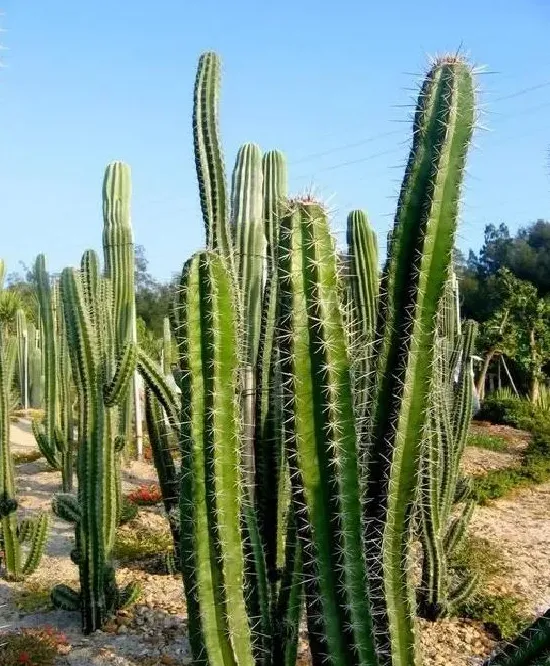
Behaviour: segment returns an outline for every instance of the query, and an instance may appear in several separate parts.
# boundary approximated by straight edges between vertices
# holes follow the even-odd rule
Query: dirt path
[[[80,632],[78,614],[55,611],[21,614],[13,604],[12,594],[22,586],[0,581],[0,605],[4,602],[9,605],[0,611],[2,618],[16,626],[52,625],[64,631],[72,648],[66,655],[59,658],[57,666],[105,666],[109,664],[127,666],[164,664],[182,666],[190,663],[182,585],[179,577],[148,573],[137,567],[118,566],[117,577],[121,583],[138,578],[144,587],[143,597],[131,612],[120,614],[106,630],[85,638]],[[472,534],[484,537],[494,543],[507,569],[494,584],[494,591],[513,593],[524,598],[531,613],[535,615],[550,606],[550,483],[526,490],[476,509],[470,528]],[[447,620],[434,624],[419,622],[425,666],[465,666],[477,664],[493,649],[494,641],[478,623],[461,620]],[[77,570],[68,557],[73,541],[73,529],[55,518],[46,554],[38,570],[25,584],[52,585],[58,582],[77,585]],[[17,479],[22,511],[50,510],[52,493],[59,491],[59,473],[48,469],[44,459],[17,466]],[[479,472],[518,460],[524,442],[514,450],[505,453],[469,448],[464,461],[465,468]],[[153,482],[156,478],[153,467],[146,463],[134,463],[123,473],[125,493],[137,484]],[[28,422],[21,422],[12,426],[13,451],[36,449]],[[140,530],[151,524],[164,525],[164,519],[158,511],[141,511],[131,529]]]

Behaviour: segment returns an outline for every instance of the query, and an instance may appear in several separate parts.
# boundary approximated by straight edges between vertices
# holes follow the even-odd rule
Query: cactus
[[[66,340],[63,334],[64,327],[59,322],[58,301],[56,297],[57,287],[52,288],[46,266],[44,254],[36,258],[35,268],[42,332],[42,357],[44,361],[45,383],[45,416],[43,426],[33,419],[33,432],[39,448],[50,465],[56,469],[61,469],[63,492],[72,491],[73,473],[73,446],[72,419],[70,397],[70,379],[66,351]]]
[[[369,579],[371,583],[376,633],[380,652],[392,655],[394,666],[402,666],[417,663],[414,620],[415,614],[414,590],[412,585],[410,547],[413,510],[419,483],[419,463],[425,428],[435,350],[436,316],[449,272],[456,229],[458,204],[465,161],[474,123],[474,95],[471,69],[461,58],[450,56],[435,60],[423,83],[414,119],[413,142],[400,195],[386,263],[381,281],[376,340],[374,348],[375,365],[370,379],[368,413],[369,424],[362,436],[368,484],[365,495],[365,536]]]
[[[419,612],[423,617],[433,620],[453,612],[454,607],[473,593],[477,581],[475,577],[452,581],[449,564],[453,552],[460,546],[473,511],[473,502],[468,501],[467,492],[462,494],[460,501],[465,502],[459,515],[453,518],[452,514],[461,481],[460,464],[466,441],[473,408],[473,390],[471,360],[477,325],[473,322],[466,322],[463,335],[458,335],[453,321],[456,310],[452,282],[450,281],[450,297],[443,298],[441,336],[437,342],[430,426],[422,468],[421,515],[423,554],[422,583],[419,592]]]
[[[364,211],[356,210],[349,214],[347,220],[347,237],[348,251],[347,282],[349,286],[349,301],[352,356],[354,361],[354,397],[360,409],[365,407],[367,399],[367,384],[375,333],[379,282],[377,235],[370,225]]]
[[[78,504],[67,495],[58,497],[52,507],[61,518],[70,518],[75,525],[76,547],[75,559],[78,563],[80,575],[80,592],[79,599],[84,634],[100,629],[107,616],[124,602],[131,590],[119,591],[116,586],[112,556],[115,529],[118,517],[116,455],[118,444],[113,407],[125,399],[136,362],[136,349],[132,341],[115,355],[112,315],[112,293],[109,280],[101,277],[97,255],[91,250],[83,255],[80,273],[69,267],[63,271],[60,284],[73,375],[79,399],[81,418],[77,466],[78,476]],[[52,599],[54,603],[64,603],[70,598],[74,607],[76,593],[68,594],[67,589],[53,588]]]
[[[179,477],[172,453],[171,433],[166,425],[165,414],[160,403],[149,388],[146,388],[145,401],[145,414],[154,463],[158,476],[165,509],[174,543],[174,570],[181,571],[180,554],[180,546],[179,485]]]
[[[550,661],[550,609],[538,618],[513,641],[498,649],[495,654],[484,662],[482,666],[546,666]]]
[[[23,409],[29,405],[29,377],[28,373],[29,367],[28,359],[29,351],[27,326],[25,312],[20,308],[16,314],[16,334],[18,347],[17,358],[18,378],[18,382],[20,397],[20,404]]]
[[[180,297],[181,314],[182,392],[183,416],[181,443],[182,450],[181,515],[181,553],[184,585],[189,613],[189,628],[192,651],[197,662],[219,666],[238,663],[244,666],[254,666],[253,640],[248,620],[244,591],[245,569],[241,523],[242,518],[241,461],[238,391],[239,349],[236,307],[232,278],[222,259],[215,254],[204,252],[194,256],[185,266]]]
[[[219,136],[218,115],[220,80],[220,61],[216,53],[206,51],[200,57],[196,76],[193,113],[193,131],[195,159],[202,213],[205,225],[207,247],[216,251],[228,261],[233,269],[233,260],[225,170]]]
[[[49,528],[49,515],[42,513],[32,519],[27,519],[18,523],[16,510],[18,505],[15,494],[14,466],[10,448],[9,392],[13,379],[13,372],[15,364],[15,343],[10,354],[12,358],[8,359],[7,348],[3,332],[0,330],[0,541],[4,555],[3,566],[7,580],[19,580],[35,571],[39,564],[46,545]],[[28,552],[24,554],[21,547],[25,544],[29,545]]]
[[[131,342],[137,344],[135,292],[135,262],[133,236],[130,215],[131,181],[129,166],[122,162],[116,161],[107,165],[104,176],[103,187],[103,215],[104,221],[103,240],[105,275],[111,282],[113,294],[113,306],[114,348],[116,354],[121,354],[125,346]],[[129,442],[132,422],[132,383],[124,387],[127,393],[118,410],[118,433],[124,443]]]
[[[284,436],[289,458],[298,531],[303,544],[303,561],[310,642],[314,663],[321,663],[323,657],[332,664],[376,664],[377,660],[363,552],[361,525],[360,478],[350,365],[340,295],[336,253],[326,213],[320,205],[311,200],[293,201],[281,221],[277,272],[280,301],[279,338],[284,397]]]

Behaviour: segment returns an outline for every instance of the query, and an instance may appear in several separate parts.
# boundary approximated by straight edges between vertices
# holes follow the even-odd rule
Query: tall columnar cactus
[[[125,400],[130,382],[136,365],[136,347],[131,341],[116,355],[114,351],[114,337],[112,317],[112,293],[109,281],[101,277],[97,255],[91,250],[84,254],[80,273],[69,267],[63,271],[60,284],[73,374],[80,404],[81,422],[78,453],[78,497],[62,494],[54,498],[53,509],[58,516],[75,524],[76,547],[72,556],[80,571],[80,594],[64,586],[58,586],[51,592],[55,606],[70,609],[81,609],[83,632],[89,633],[101,628],[108,614],[128,601],[136,593],[133,585],[122,592],[116,588],[112,551],[117,517],[117,478],[115,457],[119,440],[116,436],[113,407]]]
[[[43,402],[45,379],[43,373],[43,362],[42,353],[39,342],[40,336],[39,331],[33,323],[27,324],[28,348],[29,382],[29,400],[31,408],[42,408]]]
[[[165,317],[163,321],[163,346],[162,351],[163,373],[167,376],[172,372],[172,339],[170,327],[170,322],[168,317]]]
[[[347,223],[348,263],[347,270],[347,281],[349,285],[349,297],[352,355],[354,362],[354,371],[355,385],[354,396],[360,411],[365,409],[367,398],[367,385],[376,325],[379,284],[378,249],[376,233],[369,223],[364,211],[356,210],[348,214]]]
[[[6,578],[10,580],[19,580],[37,569],[46,545],[49,527],[49,516],[43,512],[34,518],[28,518],[19,522],[17,518],[17,505],[13,461],[10,448],[9,394],[13,381],[15,363],[7,359],[7,347],[3,334],[0,330],[0,543],[4,561],[0,560]],[[23,544],[28,544],[28,553],[23,553]]]
[[[29,355],[27,324],[24,310],[19,309],[16,314],[17,359],[17,373],[21,408],[27,407],[29,402],[29,377],[28,373],[29,367],[28,359]]]
[[[314,664],[329,662],[336,666],[351,664],[378,664],[362,543],[360,472],[350,364],[339,283],[336,253],[325,209],[314,201],[293,201],[281,222],[279,243],[278,276],[280,311],[278,322],[282,375],[284,379],[284,436],[290,464],[298,530],[302,543],[309,634]]]
[[[135,291],[135,256],[133,234],[130,217],[131,183],[130,169],[128,165],[116,160],[106,167],[103,184],[103,215],[104,221],[103,240],[105,275],[111,282],[113,294],[113,319],[115,351],[119,355],[128,343],[137,343]],[[130,430],[132,422],[132,384],[127,385],[127,394],[119,409],[119,435],[127,442],[130,438]]]
[[[363,437],[363,448],[367,461],[367,473],[365,536],[369,578],[371,582],[377,640],[382,654],[392,655],[392,666],[402,666],[418,663],[415,646],[415,602],[412,582],[410,549],[413,512],[419,481],[419,464],[426,422],[435,352],[436,316],[449,272],[457,222],[457,214],[466,155],[474,124],[474,88],[471,68],[461,58],[450,56],[437,59],[428,73],[421,88],[413,125],[413,142],[400,195],[386,263],[381,283],[376,340],[374,351],[375,363],[369,399],[369,425]]]
[[[425,617],[432,620],[451,613],[457,604],[466,599],[475,589],[476,577],[467,576],[456,580],[449,569],[452,554],[461,544],[475,504],[468,500],[469,485],[463,483],[460,473],[460,462],[463,454],[473,410],[473,400],[472,357],[476,326],[475,322],[467,322],[464,328],[464,334],[456,337],[450,346],[452,326],[442,326],[442,335],[437,342],[429,429],[423,458],[421,496],[421,517],[423,553],[422,579],[419,594],[419,612]],[[444,299],[443,304],[450,306],[441,314],[453,317],[456,312],[454,299]],[[461,512],[453,517],[456,500],[463,502]]]
[[[206,252],[195,255],[185,266],[181,299],[181,347],[183,416],[181,442],[182,451],[181,516],[181,553],[185,590],[189,612],[189,627],[192,650],[197,663],[219,666],[233,664],[254,666],[253,640],[248,618],[245,591],[245,563],[241,523],[243,510],[239,408],[238,396],[239,349],[237,309],[232,277],[221,258],[215,254]]]
[[[40,450],[46,458],[49,464],[62,472],[63,492],[71,492],[73,479],[73,441],[70,393],[70,380],[66,347],[66,340],[63,334],[64,328],[60,322],[60,315],[57,294],[57,286],[52,288],[46,266],[44,254],[36,258],[35,269],[42,333],[42,358],[44,363],[45,381],[45,410],[44,425],[33,420],[33,432]]]

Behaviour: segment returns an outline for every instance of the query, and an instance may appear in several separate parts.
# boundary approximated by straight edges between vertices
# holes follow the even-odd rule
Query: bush
[[[173,542],[171,534],[167,525],[161,530],[156,530],[149,527],[141,526],[137,529],[119,529],[117,531],[114,549],[114,558],[124,561],[137,561],[145,559],[149,557],[173,551]]]
[[[478,420],[490,421],[492,423],[506,425],[525,430],[531,431],[533,427],[537,414],[537,410],[535,406],[527,400],[521,397],[517,397],[509,392],[497,391],[488,396],[484,401],[480,409],[475,418]]]
[[[67,644],[66,636],[57,632],[52,628],[46,627],[37,629],[24,629],[17,631],[0,634],[0,666],[53,666],[60,647]]]
[[[140,486],[127,495],[128,500],[138,505],[147,506],[155,505],[162,501],[162,495],[159,484],[151,484],[149,485],[144,485]]]
[[[459,615],[482,622],[489,631],[499,640],[509,640],[514,638],[531,623],[526,613],[523,600],[512,595],[495,595],[479,592],[461,606]]]

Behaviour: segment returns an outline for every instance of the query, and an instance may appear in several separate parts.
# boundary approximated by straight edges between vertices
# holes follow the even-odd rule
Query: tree
[[[137,316],[154,337],[161,338],[163,333],[163,320],[168,314],[177,286],[177,277],[166,283],[157,280],[147,271],[148,263],[143,246],[135,245],[135,257],[136,309]]]

